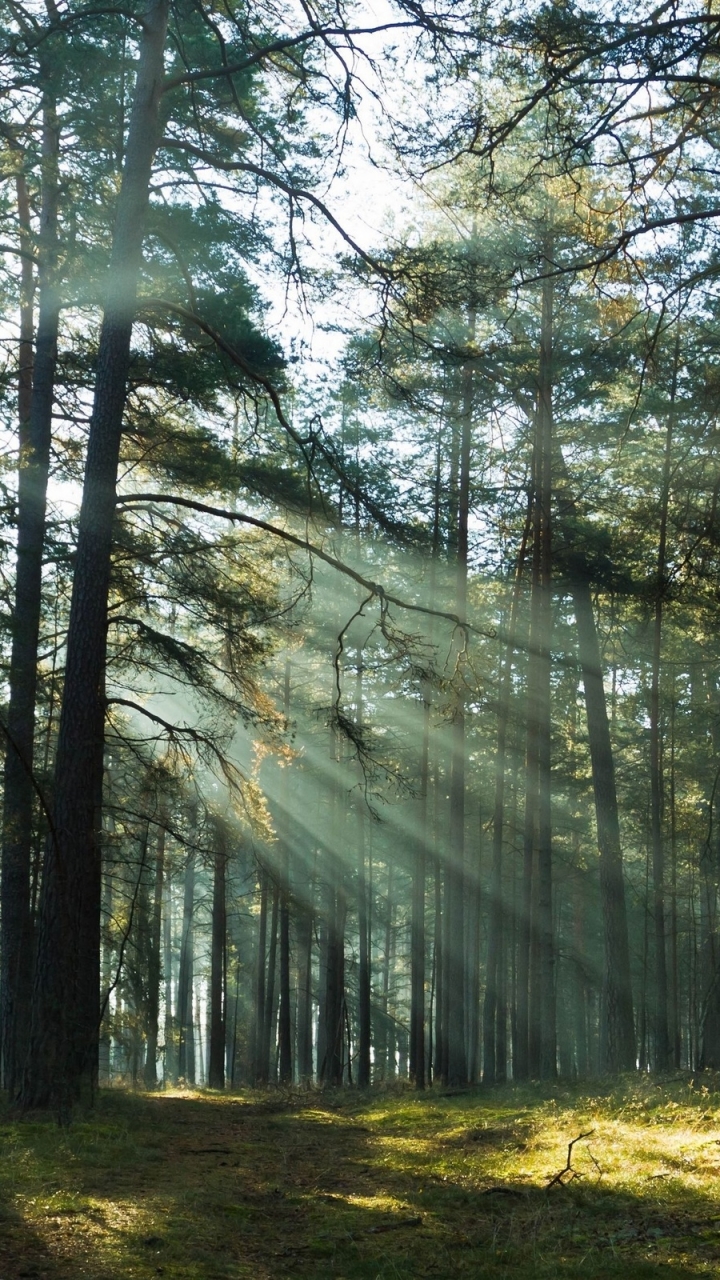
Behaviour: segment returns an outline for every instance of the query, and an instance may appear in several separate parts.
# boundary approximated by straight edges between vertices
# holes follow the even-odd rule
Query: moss
[[[50,1121],[0,1119],[0,1275],[95,1280],[245,1280],[293,1276],[316,1280],[375,1280],[379,1277],[569,1277],[662,1277],[666,1280],[687,1280],[720,1274],[720,1209],[715,1192],[720,1162],[720,1097],[712,1080],[702,1085],[681,1078],[662,1083],[632,1078],[590,1090],[564,1086],[479,1090],[462,1094],[333,1095],[249,1092],[236,1096],[171,1093],[144,1096],[111,1091],[102,1095],[95,1113],[79,1117],[69,1130],[60,1130]],[[574,1149],[565,1185],[548,1183],[566,1164],[568,1141],[592,1130]]]

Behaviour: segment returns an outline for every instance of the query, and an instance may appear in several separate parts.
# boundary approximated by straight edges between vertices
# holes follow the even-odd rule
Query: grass
[[[95,1110],[61,1131],[50,1120],[0,1117],[0,1280],[156,1280],[271,1280],[278,1276],[316,1280],[389,1280],[465,1276],[490,1280],[551,1279],[691,1280],[720,1274],[720,1097],[716,1081],[685,1078],[664,1082],[630,1079],[589,1091],[578,1086],[508,1088],[418,1097],[403,1091],[368,1096],[249,1092],[232,1096],[172,1092],[150,1095],[106,1091]],[[592,1131],[572,1148],[572,1174],[549,1186],[566,1163],[568,1142]]]

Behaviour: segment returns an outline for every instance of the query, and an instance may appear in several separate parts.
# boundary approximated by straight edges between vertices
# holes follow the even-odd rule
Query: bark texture
[[[572,590],[584,691],[592,769],[600,870],[600,885],[605,959],[601,1011],[600,1045],[601,1069],[607,1072],[633,1070],[635,1065],[635,1044],[628,930],[619,819],[613,755],[598,638],[588,579],[574,582]]]
[[[210,1088],[223,1089],[225,1085],[226,1016],[225,1003],[226,939],[227,932],[226,881],[227,851],[222,826],[218,824],[214,859],[211,934],[210,1021],[208,1083]]]
[[[162,912],[165,871],[165,828],[163,824],[158,828],[155,861],[152,909],[149,925],[149,939],[147,964],[147,1039],[144,1079],[147,1088],[156,1088],[158,1081],[157,1064],[160,1000],[160,989],[162,970],[161,954],[162,938]]]
[[[492,829],[492,855],[485,986],[483,1005],[483,1083],[504,1082],[507,1066],[504,1046],[507,1011],[504,997],[505,949],[505,908],[503,898],[503,833],[504,825],[507,740],[517,619],[531,514],[529,509],[519,553],[512,596],[497,715],[497,743],[495,759],[495,786]]]
[[[104,668],[116,480],[129,365],[131,337],[153,160],[160,137],[160,107],[169,0],[155,0],[144,16],[137,75],[113,242],[99,349],[78,533],[67,643],[66,671],[56,756],[54,824],[45,852],[39,913],[30,1053],[21,1095],[25,1108],[55,1106],[63,1113],[81,1095],[93,1097],[97,1071],[100,919],[100,852],[96,836],[96,778],[102,770]]]
[[[19,453],[16,574],[3,789],[2,868],[0,883],[0,1016],[2,1052],[2,1082],[13,1098],[19,1090],[29,1041],[32,986],[33,923],[31,909],[31,869],[36,797],[33,781],[38,648],[42,598],[42,569],[58,331],[59,304],[56,283],[57,258],[59,125],[52,93],[46,90],[43,101],[42,152],[42,186],[39,243],[39,314],[34,360],[32,350],[33,326],[33,273],[31,259],[23,260],[18,393],[19,425]],[[30,203],[24,176],[20,171],[16,182],[19,220],[29,253]]]

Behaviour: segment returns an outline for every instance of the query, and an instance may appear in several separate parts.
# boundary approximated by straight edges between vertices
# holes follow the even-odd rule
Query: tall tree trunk
[[[653,997],[654,1065],[657,1071],[666,1071],[669,1066],[668,1001],[667,959],[666,954],[664,840],[662,827],[663,805],[663,794],[659,682],[662,623],[662,603],[658,600],[656,604],[653,637],[652,679],[650,695],[650,752],[651,804],[650,823],[652,854],[654,952],[654,971],[655,983]]]
[[[241,960],[239,949],[234,976],[234,990],[232,1004],[232,1020],[228,1027],[228,1048],[229,1076],[231,1089],[235,1088],[237,1077],[237,1055],[241,984]]]
[[[660,1072],[669,1069],[670,1047],[668,1027],[668,991],[665,914],[662,750],[660,712],[660,679],[663,609],[666,587],[667,551],[667,531],[675,408],[680,350],[679,328],[676,335],[670,402],[666,429],[660,504],[660,525],[658,542],[657,569],[653,633],[650,700],[650,763],[651,805],[650,820],[652,859],[655,980],[653,1007],[655,1066]]]
[[[32,246],[31,203],[25,175],[20,158],[15,181],[21,257],[20,272],[18,367],[18,419],[20,452],[30,444],[29,429],[32,410],[35,279]],[[50,272],[55,268],[57,239],[57,199],[58,189],[57,160],[59,148],[59,133],[54,105],[46,97],[47,113],[43,112],[43,160],[44,164],[40,231],[38,253],[44,268]]]
[[[517,1024],[518,888],[517,832],[519,828],[518,809],[519,776],[521,768],[521,754],[518,733],[520,726],[515,724],[510,754],[511,766],[510,802],[508,806],[510,835],[510,883],[508,895],[509,908],[506,926],[507,962],[501,967],[498,994],[496,1072],[498,1079],[509,1078],[509,1069],[511,1065],[514,1079],[515,1052],[518,1039]]]
[[[322,1079],[330,1086],[342,1085],[344,1070],[344,1018],[345,996],[345,966],[344,943],[346,911],[345,894],[339,885],[333,885],[330,891],[329,899],[325,1012],[326,1020],[325,1034],[326,1046],[325,1066]]]
[[[371,1054],[371,990],[370,927],[366,868],[365,795],[362,785],[358,791],[357,824],[357,874],[359,951],[358,994],[358,1036],[357,1081],[359,1088],[367,1088],[370,1084]],[[358,648],[357,679],[356,683],[357,727],[361,734],[363,725],[362,649]]]
[[[472,864],[466,866],[466,918],[465,922],[466,944],[466,961],[465,982],[466,1004],[465,1017],[467,1076],[469,1083],[475,1084],[479,1081],[480,1065],[480,1040],[481,1020],[480,983],[481,915],[484,908],[481,890],[483,839],[482,809],[478,808],[477,855]]]
[[[433,825],[432,842],[428,837],[428,801],[430,777],[430,688],[425,686],[423,702],[423,752],[427,734],[427,755],[425,793],[422,805],[424,850],[422,919],[423,949],[420,958],[418,928],[414,933],[416,952],[424,973],[427,948],[425,909],[425,882],[428,869],[433,876],[433,935],[431,959],[431,976],[428,1015],[425,1078],[429,1085],[438,1073],[441,1044],[438,1034],[441,973],[441,882],[438,831],[438,799],[439,793],[437,747],[437,739],[434,740]],[[438,428],[436,442],[430,601],[434,604],[435,592],[435,573],[441,542],[441,516],[442,470],[444,424],[441,417]],[[413,912],[419,912],[419,891],[413,890]],[[419,977],[411,976],[411,984],[418,995]],[[422,1030],[417,1029],[416,1036],[424,1035],[424,1024]],[[433,620],[431,619],[431,639],[433,635]]]
[[[283,773],[283,802],[281,856],[282,860],[280,896],[280,995],[278,1025],[279,1047],[279,1080],[281,1084],[289,1084],[292,1080],[291,986],[290,981],[290,842],[289,785],[288,768]],[[284,711],[286,723],[289,723],[290,710],[291,668],[289,659],[285,662],[284,689]]]
[[[413,865],[411,919],[411,1005],[409,1066],[410,1076],[417,1090],[423,1090],[426,1084],[425,1053],[425,918],[427,845],[430,724],[430,689],[426,681],[423,691],[423,724],[420,769],[420,830],[415,841],[415,853]]]
[[[271,911],[264,1015],[263,1026],[263,1068],[265,1081],[276,1080],[275,1061],[275,1013],[276,1009],[275,990],[278,946],[279,886],[275,881],[272,888],[272,907]]]
[[[443,902],[442,867],[439,841],[437,843],[434,871],[434,932],[433,963],[435,983],[435,1016],[433,1070],[433,1079],[441,1079],[444,1071],[445,1053],[445,1036],[443,998],[445,989],[444,976]],[[436,776],[435,785],[437,806],[438,800],[437,793],[439,784]]]
[[[343,848],[341,834],[345,809],[341,802],[339,768],[341,761],[341,749],[338,731],[333,723],[331,727],[330,746],[331,771],[330,820],[331,846],[327,863],[325,894],[326,903],[324,944],[321,954],[321,969],[320,973],[322,1037],[317,1038],[324,1051],[318,1060],[318,1076],[324,1083],[334,1086],[342,1085],[344,1070],[345,947],[345,932],[347,905],[343,879],[343,861],[338,855],[336,844]],[[333,664],[333,681],[338,672]]]
[[[572,592],[583,680],[592,770],[600,871],[600,887],[603,916],[604,955],[600,1039],[601,1070],[609,1073],[633,1069],[635,1065],[635,1043],[628,931],[617,798],[612,748],[599,645],[588,579],[584,577],[574,580]]]
[[[468,1080],[465,1026],[466,999],[465,910],[465,704],[464,681],[466,666],[467,631],[464,636],[464,646],[458,664],[460,686],[457,691],[452,730],[449,845],[445,881],[445,936],[447,943],[444,965],[444,980],[448,995],[445,1034],[447,1059],[444,1075],[449,1085],[465,1085]],[[463,392],[459,442],[459,476],[457,514],[456,614],[465,623],[467,611],[468,534],[472,424],[472,369],[467,365],[463,371]],[[474,335],[474,315],[470,325],[470,340]]]
[[[195,1082],[200,1085],[205,1085],[207,1081],[206,1064],[207,1059],[205,1039],[203,1035],[203,1021],[201,1011],[200,991],[198,983],[193,988],[193,1012],[194,1026],[197,1032],[197,1036],[195,1048]],[[205,1029],[207,1031],[207,1022]]]
[[[397,1077],[397,1029],[395,1013],[394,987],[397,941],[395,922],[396,923],[395,879],[393,862],[388,862],[388,877],[387,908],[383,976],[383,1006],[386,1017],[385,1066],[385,1078],[390,1081]]]
[[[131,1018],[127,1030],[130,1047],[130,1067],[133,1087],[137,1086],[145,1037],[147,1026],[150,923],[149,888],[149,870],[150,824],[148,819],[143,819],[141,836],[139,842],[139,857],[137,879],[131,909],[131,926],[125,960],[126,988],[130,997],[129,1004]],[[141,807],[147,807],[147,795],[141,798]]]
[[[31,1045],[22,1093],[24,1107],[57,1106],[63,1113],[80,1094],[93,1095],[97,1066],[99,988],[100,860],[96,837],[94,780],[102,770],[103,726],[102,682],[105,663],[107,616],[116,480],[130,356],[130,346],[153,160],[161,134],[160,109],[169,0],[154,0],[143,19],[139,60],[107,284],[107,297],[101,330],[77,543],[67,643],[66,669],[56,757],[54,827],[46,846],[39,910],[37,959],[35,969]]]
[[[280,982],[278,1023],[279,1079],[281,1084],[291,1084],[293,1075],[292,1060],[291,984],[290,979],[290,918],[289,885],[289,850],[287,844],[284,850],[282,874],[283,880],[280,902]]]
[[[514,1079],[525,1080],[538,1069],[537,1053],[531,1051],[530,995],[533,930],[532,913],[536,879],[535,857],[539,798],[539,739],[541,720],[541,701],[539,689],[542,673],[541,651],[539,645],[539,599],[541,587],[541,514],[540,491],[542,471],[542,454],[538,424],[537,412],[532,463],[531,491],[532,497],[532,560],[529,650],[526,685],[525,806],[523,836],[523,854],[518,936],[516,984],[516,1036],[513,1071]]]
[[[328,1050],[326,1033],[327,1025],[327,1002],[328,986],[327,981],[329,928],[328,923],[330,907],[330,887],[328,883],[320,881],[319,887],[317,991],[316,1073],[318,1082],[322,1082],[325,1078],[327,1066],[327,1054]]]
[[[676,1071],[681,1067],[681,1039],[679,981],[678,926],[677,849],[676,779],[675,772],[675,726],[676,704],[674,685],[671,706],[670,741],[670,769],[669,792],[671,875],[670,931],[670,1000],[669,1017],[671,1064]]]
[[[226,883],[227,852],[225,831],[221,823],[216,823],[211,929],[210,1023],[208,1074],[208,1084],[211,1089],[225,1089],[226,1016],[225,990],[227,931]]]
[[[337,908],[335,885],[327,884],[325,894],[324,925],[325,930],[324,945],[324,965],[319,976],[323,990],[320,1013],[323,1024],[322,1044],[324,1052],[318,1067],[318,1077],[324,1083],[341,1083],[341,1072],[338,1068],[338,1063],[342,1063],[341,1041],[342,1035],[341,1003],[337,996],[338,979],[337,944],[335,919]]]
[[[643,934],[640,1002],[638,1034],[638,1064],[641,1071],[645,1071],[649,1065],[648,1040],[648,1002],[647,998],[648,976],[649,929],[648,923],[651,909],[649,890],[650,849],[648,844],[646,851],[646,857],[643,911]]]
[[[540,540],[540,563],[536,641],[538,648],[538,802],[537,818],[538,882],[537,907],[539,1045],[539,1072],[542,1080],[556,1076],[556,1043],[555,956],[552,903],[551,740],[551,646],[552,620],[552,544],[551,535],[553,396],[553,278],[547,278],[543,284],[538,409],[538,441],[541,460],[539,472]],[[546,252],[546,262],[552,262],[552,248]]]
[[[376,1040],[376,1061],[379,1078],[386,1082],[391,1076],[390,1059],[392,1054],[394,1072],[394,1036],[391,1029],[390,1006],[390,988],[393,941],[394,881],[394,864],[388,860],[387,865],[387,888],[385,908],[382,961],[380,980],[380,995],[382,1015],[379,1031]]]
[[[112,959],[114,947],[113,931],[114,917],[114,889],[113,858],[108,856],[109,848],[105,848],[102,900],[101,986],[102,1002],[98,1066],[99,1083],[107,1085],[110,1081],[111,1073],[112,1045],[110,1000],[111,988],[115,985]],[[107,816],[107,832],[115,832],[115,821],[114,816],[111,811]],[[109,761],[108,768],[108,776],[112,775],[112,767]]]
[[[300,904],[296,918],[296,939],[298,955],[298,991],[296,1029],[297,1039],[297,1071],[300,1082],[311,1081],[313,1074],[312,1031],[312,946],[314,915],[312,907],[312,894],[314,882],[311,882],[309,900]]]
[[[698,867],[698,892],[700,900],[699,925],[699,946],[695,947],[695,979],[700,988],[695,999],[695,1021],[700,1023],[699,1032],[695,1037],[700,1066],[704,1069],[717,1070],[720,1063],[720,972],[718,948],[718,886],[720,863],[720,844],[717,833],[720,826],[720,801],[717,783],[714,783],[707,798],[707,811],[708,833],[699,850]],[[708,680],[711,714],[711,737],[713,753],[716,759],[720,756],[720,721],[716,715],[718,688],[715,673],[709,673]],[[699,710],[697,693],[694,686],[691,695],[691,712],[697,715]]]
[[[59,127],[52,90],[45,90],[42,108],[42,185],[39,244],[39,313],[34,365],[32,351],[33,325],[33,269],[30,254],[30,205],[24,174],[19,169],[16,181],[18,212],[24,251],[21,270],[21,320],[18,387],[19,457],[17,508],[17,554],[3,791],[2,868],[0,883],[0,1019],[2,1054],[2,1082],[14,1099],[21,1088],[31,1024],[33,925],[31,906],[31,871],[35,800],[33,780],[38,647],[42,597],[42,568],[58,333],[59,302],[56,285],[57,255]]]
[[[582,1079],[588,1075],[589,1063],[587,1024],[587,1004],[586,945],[587,929],[585,883],[585,873],[576,869],[573,886],[573,941],[572,972],[574,992],[575,1054],[577,1074]]]
[[[690,1070],[696,1070],[700,1063],[699,1042],[698,983],[697,979],[698,969],[697,921],[695,869],[691,862],[689,869],[689,921],[687,959],[688,981],[688,1066]]]
[[[370,918],[366,869],[367,860],[364,816],[361,798],[358,816],[358,920],[359,942],[358,1005],[358,1046],[357,1079],[358,1087],[367,1088],[370,1083],[372,1027],[371,1018],[371,995]]]
[[[497,713],[497,742],[495,758],[495,787],[493,817],[493,834],[485,992],[483,1006],[483,1082],[489,1084],[504,1081],[507,1062],[499,1069],[497,1049],[501,1019],[504,1034],[506,1011],[499,1001],[499,991],[504,970],[504,913],[502,876],[503,864],[503,841],[507,739],[514,654],[516,640],[517,618],[532,510],[530,504],[520,545],[513,587]]]
[[[591,761],[599,857],[601,902],[603,915],[604,960],[601,1002],[600,1051],[601,1071],[611,1073],[634,1069],[636,1053],[630,963],[630,956],[619,816],[610,723],[608,715],[599,642],[591,595],[589,572],[585,557],[575,556],[575,568],[571,588],[583,682]],[[572,518],[578,512],[573,498],[566,487],[562,494],[562,511]],[[554,457],[564,484],[569,476],[559,448]]]
[[[261,864],[259,873],[260,883],[260,907],[258,925],[257,956],[256,971],[252,1066],[254,1083],[259,1084],[267,1083],[268,1059],[264,1049],[265,1037],[264,1033],[265,1023],[266,989],[267,974],[266,965],[269,877],[265,866]]]
[[[103,901],[102,905],[103,925],[101,964],[101,989],[103,994],[104,1006],[99,1049],[99,1082],[105,1085],[109,1084],[111,1072],[111,1043],[109,997],[112,978],[111,973],[113,906],[113,882],[112,867],[107,863],[103,879]]]
[[[155,864],[155,874],[148,954],[147,994],[147,1043],[144,1076],[145,1085],[149,1088],[157,1087],[157,1060],[159,1025],[161,965],[162,914],[165,861],[165,844],[166,834],[164,822],[161,814],[161,824],[158,828]]]
[[[172,879],[170,866],[166,864],[166,871],[164,889],[163,938],[164,963],[165,1015],[164,1038],[165,1042],[164,1059],[164,1083],[177,1082],[178,1072],[178,1052],[177,1021],[173,1009],[173,980],[174,958]]]
[[[195,1084],[195,1051],[193,998],[194,976],[194,902],[195,880],[195,852],[190,851],[185,870],[184,885],[183,913],[177,1000],[179,1041],[178,1050],[178,1076],[188,1084]]]

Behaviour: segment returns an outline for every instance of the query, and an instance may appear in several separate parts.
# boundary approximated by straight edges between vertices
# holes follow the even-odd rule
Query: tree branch
[[[391,30],[414,28],[419,24],[415,21],[380,24],[374,27],[360,28],[331,27],[322,29],[312,28],[299,34],[278,39],[258,49],[255,53],[236,63],[214,68],[205,69],[178,75],[165,82],[163,93],[182,85],[195,83],[206,79],[232,76],[249,70],[274,54],[290,50],[315,39],[321,34],[325,37],[338,36],[348,38],[360,35],[372,35]]]
[[[138,310],[164,310],[193,325],[212,339],[213,343],[241,370],[250,381],[263,388],[271,400],[278,423],[299,448],[311,472],[312,465],[307,453],[307,446],[317,449],[326,463],[353,497],[383,529],[398,533],[397,527],[357,482],[351,479],[338,462],[333,453],[314,431],[309,438],[303,438],[290,423],[283,409],[279,393],[270,379],[252,366],[241,353],[201,317],[179,304],[155,297],[147,297],[138,299]]]
[[[272,171],[248,161],[226,160],[188,141],[166,137],[162,141],[162,147],[183,151],[199,159],[208,166],[217,168],[227,172],[245,172],[263,179],[283,192],[291,199],[304,200],[313,205],[325,218],[354,252],[385,279],[391,277],[387,267],[365,251],[344,229],[322,200],[306,189],[296,187]]]
[[[350,578],[379,600],[402,609],[444,619],[465,632],[472,631],[492,638],[493,634],[471,626],[458,615],[402,599],[307,540],[268,522],[241,512],[215,507],[192,499],[160,493],[142,493],[117,496],[117,505],[127,508],[155,503],[167,503],[233,522],[243,523],[262,530],[315,556],[339,572]]]

